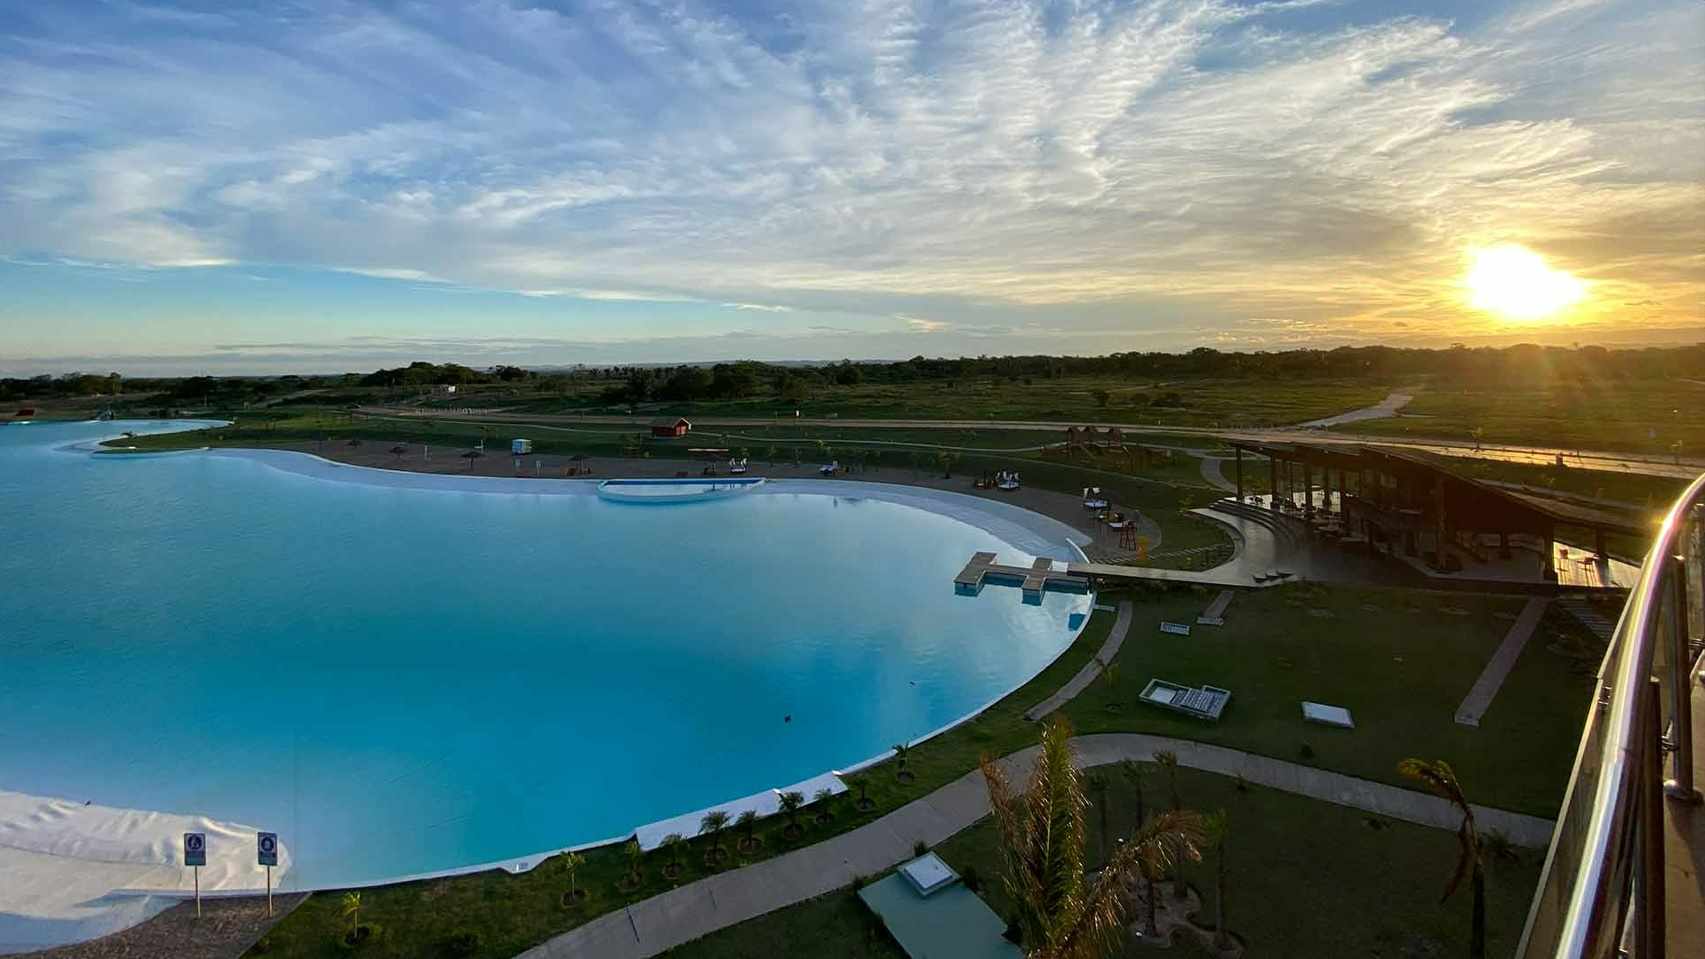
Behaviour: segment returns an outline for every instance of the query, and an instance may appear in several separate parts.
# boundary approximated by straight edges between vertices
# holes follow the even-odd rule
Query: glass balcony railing
[[[1670,955],[1700,955],[1674,946],[1676,929],[1665,930],[1678,896],[1698,900],[1700,889],[1666,889],[1665,847],[1678,833],[1665,822],[1700,800],[1695,774],[1693,697],[1701,647],[1701,573],[1705,571],[1705,550],[1701,549],[1700,505],[1705,498],[1705,475],[1694,481],[1669,511],[1622,612],[1597,678],[1597,698],[1587,717],[1574,768],[1517,956],[1521,959],[1581,959],[1623,956],[1646,958]]]

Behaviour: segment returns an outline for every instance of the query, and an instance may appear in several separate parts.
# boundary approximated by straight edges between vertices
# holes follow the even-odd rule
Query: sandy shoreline
[[[517,457],[499,449],[473,461],[460,455],[466,450],[457,444],[434,445],[373,439],[351,447],[347,442],[301,442],[254,449],[302,452],[336,463],[387,471],[457,477],[478,477],[526,480],[649,478],[700,477],[705,466],[714,463],[720,475],[727,476],[726,461],[533,454]],[[785,458],[771,462],[752,457],[747,475],[775,480],[876,483],[958,494],[1025,510],[1072,528],[1084,541],[1078,545],[1092,561],[1129,561],[1134,555],[1119,545],[1119,535],[1095,519],[1077,496],[1029,487],[1007,492],[973,487],[974,474],[956,472],[945,478],[939,469],[856,466],[828,478],[818,473],[821,464],[806,459],[797,464]],[[1151,551],[1161,549],[1161,529],[1150,519],[1140,529]],[[247,453],[245,449],[216,447],[209,452]],[[1022,474],[1023,461],[1015,458],[1014,465]],[[390,452],[399,445],[405,452]]]

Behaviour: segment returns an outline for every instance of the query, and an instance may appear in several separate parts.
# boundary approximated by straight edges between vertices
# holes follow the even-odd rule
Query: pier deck
[[[1029,568],[997,563],[993,552],[976,552],[966,567],[954,578],[957,591],[975,593],[989,580],[1016,582],[1028,597],[1038,597],[1045,591],[1051,589],[1075,592],[1086,592],[1090,585],[1087,578],[1071,574],[1069,569],[1065,571],[1054,569],[1054,561],[1047,558],[1037,558]]]
[[[994,552],[977,552],[954,579],[956,591],[974,595],[989,581],[1010,585],[1019,585],[1028,598],[1035,599],[1048,590],[1083,592],[1102,584],[1113,585],[1140,582],[1163,582],[1217,587],[1256,588],[1278,584],[1279,580],[1255,581],[1233,563],[1205,571],[1197,571],[1083,562],[1066,562],[1063,570],[1055,568],[1055,562],[1045,558],[1038,559],[1029,567],[998,563]]]

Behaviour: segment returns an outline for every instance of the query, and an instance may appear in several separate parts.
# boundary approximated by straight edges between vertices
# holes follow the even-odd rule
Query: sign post
[[[258,863],[266,868],[267,913],[270,918],[273,914],[271,875],[273,867],[277,864],[277,851],[278,845],[276,833],[268,832],[259,832],[257,836],[257,853]]]
[[[199,890],[199,869],[206,864],[206,838],[204,833],[196,832],[186,832],[183,839],[185,864],[191,866],[194,872],[196,912],[197,919],[200,920],[202,914]]]

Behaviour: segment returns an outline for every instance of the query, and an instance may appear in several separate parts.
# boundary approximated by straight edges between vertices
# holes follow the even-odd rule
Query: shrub
[[[914,856],[923,856],[929,852],[929,847],[927,843],[921,840],[916,840],[913,845],[913,852]]]

